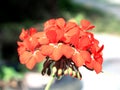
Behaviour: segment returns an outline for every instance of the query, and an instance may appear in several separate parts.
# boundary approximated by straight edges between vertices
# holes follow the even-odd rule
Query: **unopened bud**
[[[62,72],[62,69],[59,69],[58,72],[58,76],[61,76]]]
[[[77,72],[77,78],[80,79],[82,78],[79,72]]]
[[[76,77],[76,72],[74,70],[72,73],[72,77]]]
[[[68,71],[69,75],[72,76],[72,72],[73,72],[71,68],[69,66]]]
[[[57,72],[57,68],[55,67],[52,68],[52,73],[55,74]]]
[[[68,74],[68,70],[67,69],[64,71],[64,75],[67,75]]]

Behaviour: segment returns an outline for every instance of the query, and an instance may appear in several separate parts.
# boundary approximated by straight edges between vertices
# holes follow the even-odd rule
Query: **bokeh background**
[[[106,48],[103,54],[105,59],[105,61],[103,65],[103,70],[107,71],[107,74],[103,75],[104,76],[97,77],[91,74],[87,73],[82,69],[83,75],[85,74],[89,75],[82,78],[90,78],[92,79],[88,79],[91,84],[87,85],[85,84],[86,80],[87,79],[83,79],[83,81],[79,81],[75,79],[69,77],[65,77],[59,81],[56,80],[53,85],[51,89],[56,90],[89,90],[86,88],[82,88],[84,87],[91,86],[92,89],[93,90],[97,90],[99,89],[94,89],[91,85],[94,77],[99,78],[103,78],[102,82],[107,81],[109,76],[112,77],[111,72],[113,77],[117,77],[113,75],[117,73],[118,78],[120,74],[120,54],[119,56],[120,47],[119,49],[120,42],[120,0],[0,0],[0,90],[43,90],[44,87],[47,82],[44,82],[44,80],[40,78],[50,78],[46,76],[42,77],[39,72],[41,71],[42,65],[43,64],[39,64],[32,70],[31,71],[25,68],[25,66],[19,63],[19,59],[17,53],[17,46],[16,42],[20,39],[18,38],[22,28],[28,29],[26,28],[34,27],[38,29],[38,31],[41,31],[43,26],[42,26],[45,21],[49,19],[54,18],[62,17],[66,19],[67,20],[75,20],[78,24],[81,19],[87,19],[91,21],[96,27],[92,32],[96,34],[96,38],[98,38],[102,43],[106,45],[105,48]],[[118,87],[118,88],[114,89],[108,89],[111,90],[120,90],[116,83],[114,83],[116,86],[112,88]],[[34,78],[35,79],[31,81],[31,77],[32,79]],[[101,84],[99,80],[95,79],[99,81],[99,84]],[[113,83],[109,84],[113,86]],[[107,79],[104,77],[106,75]],[[40,80],[38,81],[33,81],[35,80]],[[34,82],[35,83],[30,83],[30,82]],[[37,84],[38,85],[33,85],[33,84]],[[110,82],[105,82],[108,83]],[[107,89],[102,89],[105,90]]]

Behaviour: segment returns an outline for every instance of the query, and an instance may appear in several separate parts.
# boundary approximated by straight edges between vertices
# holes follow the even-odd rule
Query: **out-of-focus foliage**
[[[1,79],[7,82],[11,79],[14,78],[15,79],[19,79],[23,78],[23,75],[25,74],[17,72],[16,71],[13,67],[2,66],[0,72],[1,70],[0,75],[0,79]]]
[[[120,35],[120,25],[119,27],[120,20],[114,17],[113,17],[107,16],[109,17],[103,17],[105,18],[100,17],[102,18],[97,18],[94,22],[94,23],[96,26],[95,32],[107,33],[112,34]]]

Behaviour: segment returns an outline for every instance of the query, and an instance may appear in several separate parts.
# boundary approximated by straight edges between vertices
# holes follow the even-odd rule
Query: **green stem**
[[[49,90],[52,83],[53,83],[54,78],[55,77],[51,76],[50,80],[47,85],[46,84],[45,90]]]
[[[45,90],[49,90],[51,85],[53,82],[55,74],[57,70],[56,67],[53,67],[52,70],[52,72],[50,80],[47,85],[46,84]]]

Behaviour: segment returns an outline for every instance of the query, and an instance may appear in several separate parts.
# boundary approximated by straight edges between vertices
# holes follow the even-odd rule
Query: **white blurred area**
[[[106,0],[112,4],[115,4],[120,5],[120,0]]]

